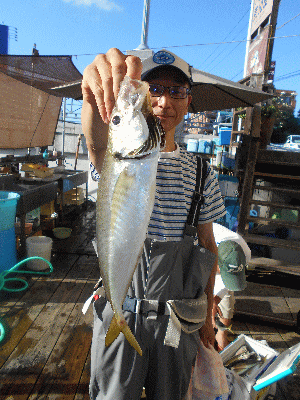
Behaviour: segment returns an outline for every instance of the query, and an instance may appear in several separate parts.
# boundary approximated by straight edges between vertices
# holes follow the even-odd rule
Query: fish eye
[[[112,122],[114,125],[118,125],[120,123],[121,119],[119,115],[116,115],[112,118]]]

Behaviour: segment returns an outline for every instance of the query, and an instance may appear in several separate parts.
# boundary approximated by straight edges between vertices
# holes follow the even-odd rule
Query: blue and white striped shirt
[[[181,241],[193,194],[195,189],[197,164],[196,157],[178,146],[174,152],[162,152],[159,159],[156,181],[156,191],[154,208],[149,223],[147,236],[152,239],[163,241]],[[207,174],[203,193],[204,197],[204,204],[202,207],[199,218],[199,224],[209,223],[214,221],[226,214],[217,178],[210,165],[208,163]],[[91,164],[91,171],[93,179],[97,180],[99,176]]]

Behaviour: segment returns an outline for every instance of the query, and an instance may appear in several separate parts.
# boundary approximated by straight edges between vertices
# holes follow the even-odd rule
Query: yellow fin
[[[118,337],[119,333],[122,332],[125,336],[129,343],[138,353],[138,354],[142,356],[142,352],[141,348],[132,332],[131,331],[126,321],[122,321],[121,324],[118,323],[116,318],[114,315],[105,338],[105,345],[108,346],[112,344],[114,340]]]
[[[127,323],[125,321],[123,328],[122,327],[122,332],[125,336],[130,345],[137,351],[140,356],[142,356],[142,350],[135,337],[129,327]]]
[[[105,345],[108,346],[113,343],[113,342],[118,336],[121,331],[120,327],[115,316],[115,314],[113,317],[110,325],[105,338]]]

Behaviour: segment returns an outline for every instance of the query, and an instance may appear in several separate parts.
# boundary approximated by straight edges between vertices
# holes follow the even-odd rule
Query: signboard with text
[[[254,1],[252,18],[251,25],[251,29],[250,34],[252,35],[258,28],[263,22],[272,12],[273,4],[274,0],[252,0]]]
[[[265,68],[266,59],[268,51],[268,43],[270,27],[268,24],[264,29],[252,42],[249,47],[247,63],[247,69],[246,76],[256,73],[256,74],[264,72]]]

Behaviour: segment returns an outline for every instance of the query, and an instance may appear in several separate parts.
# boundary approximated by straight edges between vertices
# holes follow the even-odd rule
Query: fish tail
[[[119,335],[121,331],[120,327],[115,316],[115,314],[113,317],[110,325],[105,338],[105,344],[106,346],[110,346],[113,342]]]
[[[113,343],[113,341],[117,338],[121,331],[124,334],[126,338],[129,343],[138,353],[138,354],[142,356],[142,352],[141,348],[136,339],[125,320],[120,320],[122,321],[118,322],[116,317],[114,315],[105,338],[105,345],[108,346]]]

